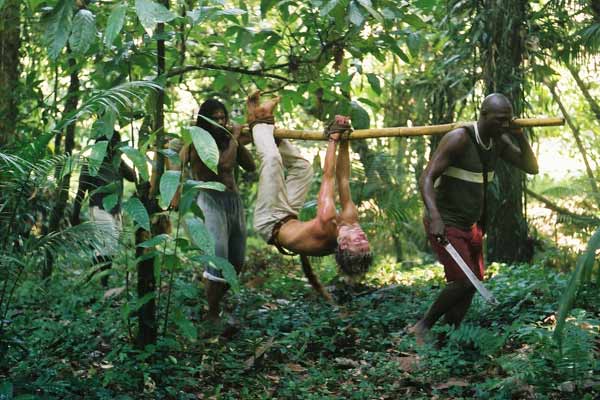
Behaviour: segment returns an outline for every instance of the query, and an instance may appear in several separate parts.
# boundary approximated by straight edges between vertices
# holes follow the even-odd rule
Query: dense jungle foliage
[[[592,399],[600,397],[600,311],[598,255],[600,246],[599,130],[600,2],[596,0],[249,0],[0,0],[0,399],[395,399],[399,398]],[[476,120],[482,99],[492,91],[507,94],[518,117],[564,116],[565,126],[526,130],[540,164],[540,175],[527,176],[501,163],[490,189],[486,282],[500,303],[494,307],[477,298],[459,329],[435,326],[436,344],[418,346],[406,329],[419,319],[444,285],[443,270],[427,245],[418,181],[440,136],[352,140],[352,194],[376,259],[364,281],[350,283],[340,278],[332,256],[310,259],[317,273],[335,297],[335,306],[321,300],[303,278],[298,257],[283,257],[264,242],[252,228],[258,173],[238,171],[237,177],[246,211],[249,238],[244,271],[237,277],[230,262],[215,256],[214,242],[193,199],[202,188],[223,189],[218,183],[189,180],[183,172],[168,169],[180,156],[166,145],[175,138],[193,146],[207,166],[216,171],[219,153],[211,134],[194,126],[199,104],[212,96],[224,101],[236,123],[245,123],[245,98],[256,90],[283,97],[276,115],[278,127],[319,131],[336,114],[350,115],[355,129],[427,125]],[[134,170],[134,181],[123,185],[123,231],[118,235],[90,222],[91,207],[84,202],[81,225],[71,218],[82,169],[96,176],[109,152],[114,131],[120,133],[119,159]],[[231,288],[225,300],[225,328],[207,323],[202,271],[207,263],[222,271]],[[294,141],[312,161],[316,176],[299,218],[314,218],[325,146],[322,141]],[[94,261],[110,239],[119,242],[111,270]],[[98,187],[107,210],[118,204],[121,188],[111,184]],[[169,206],[178,189],[183,195],[178,211]]]

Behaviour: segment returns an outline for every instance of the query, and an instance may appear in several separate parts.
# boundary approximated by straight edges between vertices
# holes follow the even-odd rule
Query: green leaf
[[[215,248],[214,240],[212,236],[207,229],[205,225],[202,221],[197,218],[193,217],[189,217],[185,219],[184,227],[193,244],[198,248],[206,255],[215,255]]]
[[[120,197],[120,193],[113,193],[103,197],[102,200],[103,209],[106,210],[111,210],[116,206],[118,202]]]
[[[369,83],[372,88],[377,94],[381,94],[382,91],[379,79],[376,75],[372,73],[368,73],[367,75],[367,79]]]
[[[170,204],[179,186],[181,174],[181,171],[168,170],[164,172],[161,178],[160,183],[160,194],[162,203],[166,207]]]
[[[120,4],[113,7],[113,8],[107,22],[107,25],[104,37],[104,46],[110,47],[124,26],[127,8],[128,8],[127,4]]]
[[[67,43],[71,31],[73,15],[74,0],[59,0],[59,1],[52,11],[43,18],[45,28],[44,41],[48,49],[49,56],[51,60],[55,60]]]
[[[153,247],[166,241],[170,239],[170,236],[167,234],[161,234],[156,236],[155,236],[150,239],[143,242],[137,245],[137,247],[146,248],[148,248]]]
[[[419,30],[426,29],[430,26],[424,22],[421,18],[414,14],[405,14],[402,19],[404,23],[405,22],[415,28]]]
[[[80,9],[75,16],[72,23],[73,25],[71,35],[69,40],[69,44],[72,51],[77,54],[85,54],[96,39],[96,24],[95,15],[90,11],[86,9]]]
[[[179,166],[181,165],[181,161],[179,155],[179,153],[172,149],[166,148],[168,149],[165,149],[159,150],[159,153],[163,154],[168,160],[171,165],[175,166]]]
[[[135,2],[136,12],[141,23],[149,36],[152,36],[157,24],[160,23],[166,23],[176,18],[176,15],[162,5],[150,0],[136,0]]]
[[[0,385],[0,399],[12,399],[13,397],[13,390],[14,390],[12,382],[8,381],[9,380],[4,380]],[[0,0],[0,9],[2,8],[4,0]]]
[[[321,15],[322,17],[327,15],[339,4],[340,0],[331,0],[321,9],[320,13],[320,17]]]
[[[437,4],[439,0],[414,0],[414,5],[418,8],[424,11],[429,14],[430,14]]]
[[[261,15],[264,17],[267,13],[277,2],[277,0],[261,0],[260,7]]]
[[[363,23],[365,19],[362,13],[362,12],[354,1],[352,1],[349,6],[348,11],[348,18],[350,22],[356,26],[361,26]]]
[[[242,15],[247,13],[246,11],[238,8],[231,8],[229,9],[221,10],[216,14],[221,15],[230,15],[237,16]]]
[[[114,132],[114,127],[116,120],[116,113],[111,110],[107,110],[100,118],[95,121],[92,127],[93,137],[98,138],[104,136],[109,139],[111,139]]]
[[[371,2],[371,0],[358,0],[358,1],[362,7],[363,6],[375,19],[381,23],[385,22],[383,21],[383,16],[373,8],[373,6]]]
[[[4,5],[5,1],[6,0],[0,0],[0,11]]]
[[[209,266],[218,270],[222,273],[223,277],[231,287],[231,288],[234,293],[238,293],[240,288],[236,270],[234,266],[227,260],[223,258],[215,256],[203,255],[192,257],[192,260],[200,263],[209,265]]]
[[[370,117],[367,111],[355,101],[351,101],[351,116],[352,124],[354,129],[368,129],[370,125]]]
[[[194,341],[198,338],[196,325],[186,318],[181,309],[176,309],[174,315],[174,321],[177,326],[185,338],[189,340]]]
[[[144,180],[149,181],[149,174],[148,167],[145,156],[138,150],[129,146],[124,146],[119,149],[132,161],[134,165],[138,170]]]
[[[417,57],[419,53],[420,45],[421,40],[419,35],[414,33],[410,33],[408,36],[407,41],[407,45],[410,53],[412,57]]]
[[[566,320],[573,306],[577,293],[582,282],[591,275],[591,270],[595,263],[597,250],[600,249],[600,228],[592,236],[587,245],[586,251],[581,255],[577,261],[576,268],[572,274],[569,282],[560,300],[557,321],[553,337],[562,346],[562,332],[564,328]]]
[[[192,126],[187,128],[191,136],[193,143],[198,155],[205,165],[216,174],[218,174],[217,165],[218,167],[219,151],[215,141],[208,131],[196,126]]]
[[[90,176],[96,176],[106,154],[107,149],[108,145],[108,141],[99,141],[92,146],[90,154],[88,158],[88,169]]]
[[[146,209],[140,200],[136,197],[133,197],[123,204],[123,208],[126,213],[138,224],[145,230],[150,231],[150,219],[148,213]]]
[[[207,189],[219,191],[225,191],[227,187],[223,184],[219,182],[213,181],[200,181],[188,180],[187,183],[193,185],[192,187],[195,189]]]

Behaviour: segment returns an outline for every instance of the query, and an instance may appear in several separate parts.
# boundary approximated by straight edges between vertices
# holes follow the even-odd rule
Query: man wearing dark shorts
[[[201,181],[215,181],[224,184],[227,190],[221,191],[206,189],[200,190],[197,199],[197,203],[204,216],[204,223],[207,229],[213,237],[215,244],[215,255],[227,259],[239,273],[243,267],[246,245],[246,233],[245,210],[235,179],[235,170],[238,165],[248,171],[254,171],[256,167],[251,153],[240,143],[241,126],[237,125],[230,127],[231,133],[224,127],[230,126],[227,110],[223,104],[217,100],[209,99],[201,105],[197,121],[197,125],[209,132],[214,139],[219,150],[218,175],[207,167],[200,158],[193,145],[185,145],[180,152],[181,165],[189,164],[189,170],[193,179]],[[227,290],[227,283],[219,270],[206,266],[203,275],[206,280],[205,288],[208,305],[207,319],[213,321],[220,320],[221,302]],[[220,126],[208,121],[203,117],[209,118]],[[175,206],[179,200],[179,194],[174,201]]]
[[[454,246],[465,262],[479,279],[483,279],[484,267],[482,248],[483,233],[479,222],[484,210],[484,182],[493,180],[496,162],[499,157],[529,174],[538,174],[537,160],[522,130],[509,128],[513,116],[511,104],[505,96],[495,93],[486,97],[482,104],[478,121],[471,126],[457,128],[445,135],[433,155],[420,180],[420,189],[426,208],[424,223],[431,244],[444,268],[447,284],[422,319],[409,330],[416,335],[417,343],[422,343],[427,333],[440,317],[444,315],[444,321],[457,327],[462,321],[471,303],[475,290],[473,286],[442,245],[449,242]]]

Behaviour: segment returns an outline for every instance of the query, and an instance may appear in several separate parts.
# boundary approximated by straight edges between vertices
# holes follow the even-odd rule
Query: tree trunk
[[[150,344],[156,343],[158,333],[157,304],[153,297],[139,308],[139,322],[137,338],[137,347],[143,348]],[[138,195],[150,215],[160,210],[156,198],[159,186],[160,179],[164,171],[164,155],[157,151],[153,170],[150,185],[142,185],[142,190],[138,189]],[[137,263],[138,282],[137,287],[138,299],[156,293],[155,257]],[[164,147],[164,104],[165,100],[164,91],[160,90],[157,96],[153,130],[156,134],[155,149],[160,149]],[[157,41],[157,76],[165,74],[165,43],[162,39]],[[136,234],[136,245],[150,238],[152,234],[139,228]],[[161,37],[164,32],[164,24],[157,24],[156,36]],[[153,234],[158,234],[158,224],[153,221],[152,226]],[[136,246],[136,253],[140,255],[145,251]],[[169,0],[162,0],[162,4],[169,8]]]
[[[7,145],[14,141],[16,133],[16,127],[18,116],[20,61],[20,56],[19,51],[21,42],[20,39],[20,0],[7,0],[2,8],[0,8],[0,147]]]
[[[512,102],[515,115],[519,116],[523,110],[523,91],[524,77],[522,65],[527,16],[527,2],[523,0],[485,0],[482,12],[488,35],[483,37],[481,54],[486,93],[499,92],[505,94]],[[488,222],[487,255],[489,261],[515,262],[526,261],[531,252],[527,243],[528,229],[523,210],[524,173],[499,160],[496,170],[497,179],[489,189],[487,209]]]
[[[596,202],[600,207],[600,195],[594,174],[594,173],[589,162],[587,152],[582,142],[579,128],[575,124],[567,111],[558,94],[554,84],[549,84],[548,87],[554,100],[559,107],[566,121],[572,132],[578,148],[582,156],[588,178]]]
[[[57,191],[55,195],[56,200],[50,216],[49,227],[49,232],[57,232],[60,228],[60,223],[64,216],[64,212],[67,204],[71,174],[69,172],[59,181]],[[76,62],[74,58],[70,57],[68,62],[70,71],[70,83],[68,88],[67,97],[63,114],[68,115],[76,110],[78,106],[80,94],[80,84]],[[64,145],[65,149],[64,153],[68,156],[71,156],[74,146],[76,126],[75,121],[67,126],[65,130],[65,141]],[[42,278],[46,279],[51,276],[53,267],[53,259],[48,256],[42,272]],[[70,55],[70,50],[67,51]]]

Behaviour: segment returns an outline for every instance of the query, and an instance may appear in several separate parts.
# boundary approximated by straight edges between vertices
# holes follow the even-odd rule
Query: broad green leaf
[[[261,14],[263,17],[264,18],[267,13],[277,2],[277,0],[261,0],[260,7]]]
[[[144,180],[149,181],[149,174],[148,167],[145,156],[138,150],[129,146],[124,146],[119,149],[133,162],[133,164],[138,170]]]
[[[185,338],[189,340],[194,341],[198,338],[196,325],[189,320],[180,309],[176,309],[174,313],[174,321],[177,326]]]
[[[365,19],[362,13],[362,12],[358,6],[354,1],[351,1],[351,2],[348,9],[348,18],[350,22],[356,26],[361,26],[363,23]]]
[[[194,184],[193,188],[196,189],[208,189],[218,191],[224,191],[226,190],[226,186],[220,182],[212,181],[202,182],[204,181],[187,181],[190,182],[194,182]]]
[[[143,296],[143,297],[139,298],[135,301],[135,305],[130,310],[130,312],[137,312],[142,306],[146,304],[152,300],[156,298],[156,292],[150,292]]]
[[[168,160],[170,164],[176,166],[180,166],[181,164],[181,160],[179,156],[179,153],[172,149],[163,149],[158,151],[165,156]]]
[[[426,29],[430,26],[424,22],[421,18],[414,14],[405,14],[402,19],[402,20],[418,30]]]
[[[370,118],[368,112],[361,106],[357,102],[353,101],[351,103],[351,116],[352,124],[354,129],[368,129],[370,125]]]
[[[95,15],[90,11],[86,9],[80,9],[73,18],[71,35],[69,40],[69,44],[72,51],[77,54],[85,54],[96,39],[96,24]]]
[[[160,23],[166,23],[176,18],[176,15],[162,5],[150,0],[136,0],[135,2],[136,12],[141,23],[149,36],[152,36],[157,24]]]
[[[111,139],[114,132],[114,127],[116,120],[116,113],[111,110],[107,110],[100,118],[95,121],[92,127],[92,134],[93,138],[98,138],[103,136],[107,138],[107,139]]]
[[[118,202],[120,197],[120,193],[114,192],[116,193],[113,193],[103,197],[102,200],[103,209],[106,210],[111,210],[116,206]]]
[[[191,10],[186,12],[186,16],[190,18],[192,22],[193,25],[197,24],[202,18],[204,14],[202,8],[202,7],[197,9]]]
[[[429,14],[434,9],[438,2],[438,0],[414,0],[414,5],[418,8],[428,13]]]
[[[181,171],[176,171],[170,170],[164,172],[161,178],[160,183],[160,194],[163,205],[166,207],[170,204],[179,186],[181,174]]]
[[[187,128],[190,133],[193,143],[198,155],[205,165],[216,174],[219,173],[217,169],[219,157],[219,150],[213,138],[208,131],[196,126],[192,126]]]
[[[155,236],[150,239],[143,242],[137,245],[137,247],[146,248],[148,248],[153,247],[166,241],[170,239],[170,236],[167,234],[161,234],[156,236]]]
[[[107,149],[108,145],[108,141],[100,141],[92,145],[91,152],[88,158],[88,169],[90,176],[96,176],[103,161],[106,154]]]
[[[383,18],[381,14],[373,8],[373,6],[371,2],[371,0],[358,0],[359,4],[365,8],[375,19],[382,23],[383,23]]]
[[[238,8],[231,8],[229,9],[221,10],[216,14],[221,15],[230,15],[237,16],[241,15],[246,14],[246,11]]]
[[[410,33],[408,36],[407,41],[407,45],[410,53],[412,57],[417,57],[419,53],[420,45],[420,38],[418,34],[414,33]]]
[[[5,1],[6,0],[0,0],[0,11],[4,5]]]
[[[45,28],[44,41],[48,49],[50,59],[55,60],[67,43],[71,32],[73,16],[74,0],[60,0],[49,14],[43,18]]]
[[[198,248],[206,255],[215,255],[215,249],[214,240],[212,236],[207,229],[204,223],[200,219],[193,217],[186,217],[184,225],[188,235],[194,245]]]
[[[102,186],[94,190],[91,194],[112,193],[118,192],[117,191],[119,187],[119,186],[116,182],[112,182],[110,183]]]
[[[142,202],[136,197],[133,197],[123,204],[123,208],[126,213],[138,224],[145,230],[150,231],[150,219],[147,211]]]
[[[340,0],[331,0],[321,9],[320,14],[321,17],[328,15],[340,2]]]
[[[208,265],[213,268],[218,269],[222,274],[224,279],[230,284],[231,288],[234,293],[238,293],[240,288],[238,279],[236,271],[233,265],[227,260],[223,258],[215,256],[203,255],[192,257],[192,260]]]
[[[367,75],[367,79],[369,83],[372,88],[377,94],[381,94],[382,91],[379,79],[376,75],[372,73],[368,73]]]
[[[117,4],[112,10],[107,22],[107,25],[104,37],[104,46],[110,47],[124,26],[127,8],[128,8],[127,4]]]

